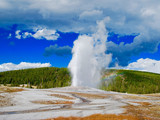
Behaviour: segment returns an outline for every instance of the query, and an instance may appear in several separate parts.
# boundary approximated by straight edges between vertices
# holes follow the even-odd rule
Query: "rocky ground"
[[[137,120],[160,120],[160,94],[147,94],[143,95],[112,92],[99,90],[94,88],[82,87],[66,87],[62,88],[42,89],[15,88],[0,87],[0,120],[32,120],[47,119],[49,120],[57,118],[55,120],[68,119],[72,120],[77,119],[86,119],[90,120],[89,118],[93,117],[97,118],[103,117],[103,119],[117,119],[122,120],[120,119]]]

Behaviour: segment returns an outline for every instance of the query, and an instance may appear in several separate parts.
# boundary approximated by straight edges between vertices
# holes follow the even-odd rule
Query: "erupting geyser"
[[[80,35],[76,41],[74,42],[74,46],[72,50],[72,55],[73,53],[72,59],[69,64],[68,68],[70,69],[72,76],[72,86],[82,86],[97,87],[97,85],[99,82],[101,76],[101,72],[102,68],[107,67],[109,63],[111,60],[111,54],[105,54],[106,48],[106,44],[108,32],[106,30],[105,25],[105,21],[109,19],[107,17],[107,19],[97,22],[97,30],[94,34],[90,35]]]

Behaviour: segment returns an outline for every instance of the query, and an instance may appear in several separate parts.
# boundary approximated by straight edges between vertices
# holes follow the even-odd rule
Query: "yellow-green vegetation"
[[[113,80],[109,80],[109,83],[107,83],[108,81],[107,79],[102,81],[101,88],[101,89],[109,91],[125,92],[130,93],[141,94],[156,93],[160,93],[160,74],[151,73],[147,72],[143,72],[130,70],[106,70],[106,74],[111,73],[116,73],[116,76],[111,79]],[[108,77],[106,76],[105,76],[106,78]]]
[[[11,84],[11,86],[18,86],[27,84],[28,87],[37,86],[37,88],[47,88],[60,87],[69,86],[71,83],[71,78],[69,74],[69,72],[67,68],[61,68],[51,67],[48,67],[44,68],[39,68],[31,69],[19,70],[3,72],[0,72],[0,84],[7,85],[7,84]]]

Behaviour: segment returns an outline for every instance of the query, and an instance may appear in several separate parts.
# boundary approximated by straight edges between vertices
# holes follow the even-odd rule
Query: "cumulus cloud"
[[[59,36],[58,32],[57,34],[55,30],[48,29],[44,28],[45,29],[37,29],[36,33],[32,35],[34,38],[39,39],[54,40],[58,40],[57,39]]]
[[[24,32],[22,36],[24,39],[30,37],[32,37],[32,33],[26,32]]]
[[[69,46],[65,46],[61,47],[56,44],[54,45],[50,45],[50,46],[45,48],[45,51],[43,55],[47,57],[53,55],[54,54],[58,56],[71,55],[71,50],[73,49]]]
[[[22,62],[18,64],[9,63],[5,63],[0,65],[0,72],[4,71],[17,70],[21,69],[34,68],[46,67],[50,67],[52,65],[49,63],[34,63]]]
[[[147,27],[154,28],[158,27],[160,18],[159,12],[160,8],[159,6],[160,2],[156,0],[152,1],[146,0],[147,1],[131,0],[120,0],[122,1],[116,0],[98,0],[100,1],[94,0],[90,1],[82,0],[70,1],[72,0],[49,0],[44,2],[44,0],[17,0],[18,1],[3,0],[4,7],[0,8],[2,12],[0,16],[1,18],[1,23],[9,23],[26,24],[35,26],[36,25],[42,25],[46,26],[63,31],[85,31],[86,25],[91,26],[96,26],[96,21],[100,18],[96,16],[100,16],[105,17],[110,15],[111,19],[109,26],[113,30],[117,32],[124,33],[129,33],[140,32],[142,29],[142,27],[149,28]],[[88,16],[93,16],[95,23],[90,23],[90,19],[82,21],[78,18],[83,18]],[[9,18],[13,18],[11,22]],[[8,10],[11,12],[6,12]],[[16,15],[15,13],[16,10]]]
[[[15,32],[15,36],[17,39],[21,39],[21,37],[20,32],[22,31],[18,30]]]
[[[82,20],[87,20],[94,21],[99,19],[97,18],[102,19],[103,17],[103,11],[97,10],[93,10],[91,11],[85,11],[79,15],[79,18]]]
[[[137,70],[151,72],[155,73],[159,73],[160,75],[160,61],[147,58],[145,59],[142,58],[140,59],[135,62],[129,64],[126,68],[127,69]]]
[[[5,0],[1,0],[0,3],[0,8],[3,9],[9,8],[10,6],[9,2]]]
[[[19,30],[16,31],[16,36],[14,36],[18,39],[25,38],[23,39],[30,37],[32,37],[36,39],[40,39],[53,40],[57,40],[59,36],[59,35],[56,31],[56,30],[49,29],[43,28],[39,29],[34,29],[34,33],[35,31],[34,35],[33,33],[26,32],[22,32]]]

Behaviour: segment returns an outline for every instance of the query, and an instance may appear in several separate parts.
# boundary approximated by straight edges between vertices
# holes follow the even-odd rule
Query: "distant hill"
[[[5,85],[10,84],[12,86],[17,86],[22,85],[22,86],[27,84],[27,87],[31,87],[36,86],[36,88],[47,88],[60,87],[69,86],[71,83],[71,78],[69,74],[69,72],[67,68],[62,68],[50,67],[46,67],[44,68],[27,69],[21,70],[16,70],[12,71],[0,72],[0,84],[4,84]]]
[[[126,93],[146,94],[151,93],[160,93],[160,74],[151,73],[147,72],[143,72],[130,70],[115,70],[111,69],[105,71],[103,77],[102,75],[101,83],[98,88],[109,91],[114,91]],[[11,86],[23,86],[27,85],[27,87],[32,87],[36,86],[36,88],[46,88],[63,87],[71,85],[71,77],[69,72],[67,68],[45,67],[47,68],[38,68],[32,69],[16,70],[12,71],[0,72],[0,84],[6,85],[8,84]]]
[[[143,94],[154,93],[160,93],[160,74],[145,72],[130,70],[115,70],[111,69],[113,70],[106,70],[102,78],[102,82],[100,86],[101,89],[109,91],[114,91],[126,93],[126,92],[129,93]]]

